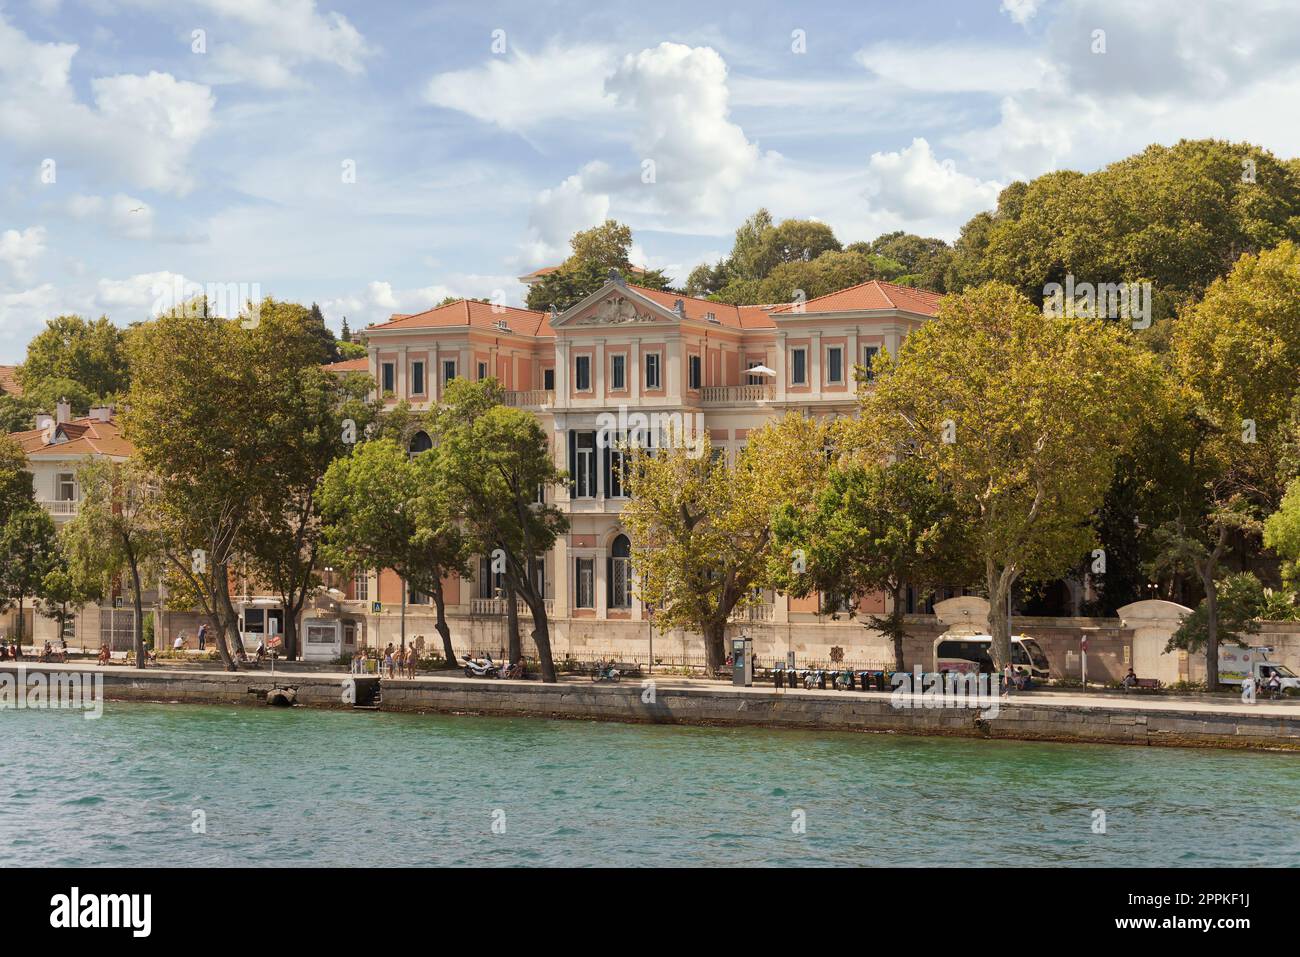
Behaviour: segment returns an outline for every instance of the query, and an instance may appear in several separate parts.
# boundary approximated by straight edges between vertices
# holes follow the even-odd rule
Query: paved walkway
[[[1020,707],[1067,706],[1159,712],[1194,713],[1250,713],[1295,719],[1300,716],[1300,698],[1269,701],[1261,698],[1254,705],[1243,703],[1238,696],[1194,696],[1155,695],[1142,693],[1059,691],[1045,689],[1011,695],[1000,703]],[[769,683],[741,689],[723,681],[672,675],[646,675],[624,678],[620,685],[636,689],[645,680],[653,679],[658,689],[693,689],[740,696],[762,695],[827,696],[850,699],[889,698],[892,692],[875,692],[792,689],[776,689]],[[12,671],[17,663],[30,671],[50,669],[86,671],[102,671],[106,674],[128,675],[137,669],[119,665],[101,667],[95,662],[70,662],[66,664],[41,664],[31,658],[17,662],[7,660],[0,664],[0,670]],[[295,670],[293,665],[277,664],[274,678],[298,678],[342,681],[350,673],[341,667],[336,670]],[[168,667],[164,664],[145,668],[146,674],[180,678],[236,674],[211,667]],[[456,669],[418,673],[415,681],[445,680],[475,683],[527,684],[532,682],[508,682],[497,679],[467,678]],[[237,674],[250,678],[268,678],[273,675],[269,666],[241,671]],[[590,677],[562,675],[559,683],[592,686]],[[385,681],[402,683],[411,679],[385,677]]]

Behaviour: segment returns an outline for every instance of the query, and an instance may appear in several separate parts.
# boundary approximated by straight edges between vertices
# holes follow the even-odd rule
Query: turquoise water
[[[839,733],[624,725],[570,721],[110,703],[100,721],[64,711],[9,711],[0,715],[0,865],[814,865],[1300,865],[1300,756],[1128,747],[1063,745]],[[1094,809],[1106,811],[1106,834],[1093,833]],[[206,833],[194,833],[195,810],[203,811]],[[793,832],[802,810],[807,831]]]

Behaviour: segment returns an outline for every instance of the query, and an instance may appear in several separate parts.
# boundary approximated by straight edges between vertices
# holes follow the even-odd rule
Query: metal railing
[[[701,404],[708,405],[739,404],[769,401],[773,398],[774,390],[770,384],[748,384],[735,386],[710,386],[701,388]]]

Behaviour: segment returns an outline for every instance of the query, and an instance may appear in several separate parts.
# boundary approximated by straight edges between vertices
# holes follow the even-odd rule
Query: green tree
[[[1095,545],[1093,521],[1114,473],[1117,458],[1131,443],[1142,396],[1153,389],[1154,365],[1149,356],[1129,344],[1119,327],[1096,320],[1050,318],[1005,284],[989,283],[943,299],[937,318],[907,336],[898,357],[878,356],[874,386],[862,394],[861,443],[880,460],[914,454],[969,518],[971,537],[991,606],[992,656],[999,669],[1009,660],[1008,621],[1001,613],[1012,587],[1020,580],[1044,580],[1060,576]]]
[[[1156,145],[1090,174],[1063,171],[1048,173],[1026,184],[1014,184],[1003,193],[991,220],[982,264],[989,277],[1010,283],[1035,303],[1041,303],[1044,284],[1063,281],[1067,273],[1091,283],[1150,280],[1155,290],[1154,319],[1163,319],[1202,294],[1215,278],[1226,274],[1243,253],[1261,251],[1288,239],[1300,239],[1300,180],[1295,167],[1252,144],[1207,140],[1184,140],[1171,147]]]
[[[1264,543],[1283,560],[1282,575],[1284,583],[1293,590],[1300,590],[1300,478],[1296,478],[1289,483],[1279,508],[1265,520],[1263,529]]]
[[[246,332],[246,360],[252,364],[259,406],[265,410],[259,440],[271,450],[265,481],[258,482],[257,495],[240,535],[240,547],[254,576],[277,593],[285,612],[284,653],[290,661],[300,656],[300,618],[307,601],[320,585],[317,560],[323,534],[317,489],[332,461],[347,453],[373,419],[374,411],[366,401],[370,383],[364,375],[339,377],[320,369],[321,325],[317,314],[299,305],[267,300],[261,305],[258,328]]]
[[[439,500],[445,484],[439,474],[440,451],[430,450],[417,456],[419,463],[412,462],[409,453],[391,437],[362,442],[351,454],[333,461],[322,479],[318,495],[324,520],[325,554],[331,562],[350,570],[392,569],[402,581],[402,645],[405,649],[405,614],[408,590],[415,589],[434,596],[438,631],[442,639],[448,663],[456,662],[446,618],[442,581],[446,576],[466,573],[466,550],[459,528],[448,517]]]
[[[942,582],[967,581],[977,574],[967,559],[970,549],[965,537],[965,523],[953,498],[931,479],[921,462],[905,457],[889,463],[844,461],[832,467],[810,510],[802,511],[789,504],[782,506],[773,520],[774,551],[771,563],[771,578],[792,594],[801,598],[816,590],[820,594],[823,611],[834,615],[845,603],[855,610],[863,597],[884,593],[891,602],[886,615],[870,617],[868,623],[893,643],[896,670],[906,671],[904,657],[906,588],[911,585],[920,595]]]
[[[156,581],[160,573],[164,542],[160,527],[156,493],[149,475],[136,461],[117,462],[106,459],[89,459],[78,468],[78,483],[83,493],[77,516],[65,524],[61,532],[62,548],[68,559],[70,584],[84,593],[111,593],[113,583],[121,581],[128,586],[134,614],[135,659],[138,667],[145,666],[143,594],[146,582]]]
[[[554,271],[530,288],[527,298],[528,309],[544,310],[553,307],[559,311],[564,311],[600,288],[607,282],[612,270],[628,281],[652,289],[668,288],[668,278],[659,270],[635,270],[629,258],[632,244],[632,234],[630,228],[613,220],[607,220],[600,225],[576,233],[570,241],[571,255]]]
[[[437,423],[437,445],[441,459],[445,493],[476,552],[502,560],[510,587],[530,610],[534,625],[532,634],[538,653],[543,682],[556,681],[544,595],[530,571],[530,563],[542,560],[568,526],[567,520],[553,505],[538,501],[539,493],[553,488],[564,479],[554,462],[546,435],[536,418],[522,410],[497,404],[501,387],[491,378],[479,382],[457,379],[449,385]]]
[[[1197,652],[1207,647],[1211,639],[1210,618],[1215,617],[1214,640],[1219,642],[1228,641],[1242,647],[1248,646],[1248,636],[1259,633],[1259,616],[1266,606],[1267,598],[1262,584],[1252,573],[1244,572],[1219,580],[1212,592],[1218,599],[1213,609],[1208,595],[1196,609],[1182,621],[1167,643],[1166,652],[1182,649]]]
[[[46,574],[41,584],[36,607],[40,615],[58,622],[60,636],[65,635],[69,621],[73,621],[82,607],[89,602],[100,598],[103,592],[93,584],[81,579],[61,560],[57,565]]]
[[[166,561],[172,587],[199,606],[210,621],[219,656],[230,671],[237,668],[231,649],[243,654],[237,614],[230,595],[230,580],[254,505],[275,476],[276,431],[266,429],[266,421],[277,413],[267,405],[250,351],[254,339],[239,320],[209,316],[201,305],[188,304],[134,329],[128,343],[133,378],[123,428],[157,493],[160,525],[166,544]]]
[[[18,612],[17,635],[20,646],[24,638],[24,611],[27,598],[37,598],[41,595],[46,576],[58,567],[60,559],[54,522],[47,512],[38,506],[27,506],[10,514],[0,531],[0,592],[11,606],[16,604]]]
[[[625,478],[631,498],[621,517],[632,538],[634,564],[640,576],[640,599],[653,607],[657,627],[686,628],[702,635],[710,673],[723,664],[725,627],[735,609],[753,600],[753,590],[767,585],[772,546],[773,505],[786,501],[797,513],[809,508],[823,478],[831,427],[792,413],[750,434],[748,443],[731,464],[724,456],[710,454],[701,436],[697,445],[668,440],[653,450],[631,449]]]
[[[75,315],[64,315],[48,321],[45,329],[29,342],[25,360],[19,367],[17,374],[25,392],[35,391],[42,383],[52,379],[70,380],[78,384],[93,398],[102,399],[125,392],[129,383],[129,368],[124,344],[125,334],[104,317],[91,321]]]

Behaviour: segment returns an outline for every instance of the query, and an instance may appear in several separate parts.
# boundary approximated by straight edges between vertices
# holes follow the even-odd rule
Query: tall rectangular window
[[[75,473],[59,473],[57,479],[57,492],[56,497],[58,501],[65,502],[71,502],[76,500]]]
[[[575,563],[575,608],[595,608],[594,566],[595,562],[594,558],[576,558]]]
[[[830,383],[843,383],[843,348],[836,346],[827,349],[827,381]]]
[[[596,433],[591,431],[576,433],[575,470],[574,478],[575,486],[575,498],[590,498],[596,495]]]
[[[870,345],[863,348],[863,365],[866,371],[866,378],[869,380],[874,378],[874,374],[872,370],[872,363],[879,350],[878,346]]]
[[[425,392],[425,363],[422,361],[417,361],[412,364],[412,395],[423,395]]]
[[[700,355],[692,355],[688,357],[688,389],[697,390],[701,387],[701,372],[702,364]]]
[[[482,599],[489,599],[499,597],[503,594],[504,582],[504,572],[492,572],[491,558],[481,555],[479,563],[478,597]]]
[[[645,357],[645,387],[649,390],[656,390],[661,388],[660,363],[660,357],[658,353],[647,353]]]
[[[488,364],[484,362],[479,362],[477,365],[477,379],[480,381],[488,377]]]
[[[611,391],[621,391],[625,389],[626,367],[626,357],[622,354],[614,354],[611,358]]]
[[[385,394],[395,393],[396,389],[395,380],[395,364],[390,362],[386,362],[381,364],[381,392]]]
[[[370,590],[369,589],[369,572],[363,570],[355,573],[353,580],[353,586],[354,600],[361,601],[369,601]]]
[[[443,380],[444,384],[449,383],[456,378],[457,372],[457,365],[456,360],[443,360]]]
[[[764,382],[764,376],[760,374],[751,374],[747,376],[747,384],[752,385],[762,385]],[[760,360],[748,360],[747,365],[747,369],[753,369],[763,364]]]
[[[807,349],[799,348],[791,350],[791,383],[794,385],[802,385],[807,384]]]
[[[555,387],[554,382],[554,368],[548,368],[543,371],[543,388],[549,391],[553,391]]]
[[[587,355],[576,355],[574,372],[575,378],[575,390],[580,391],[591,391],[591,357]]]

